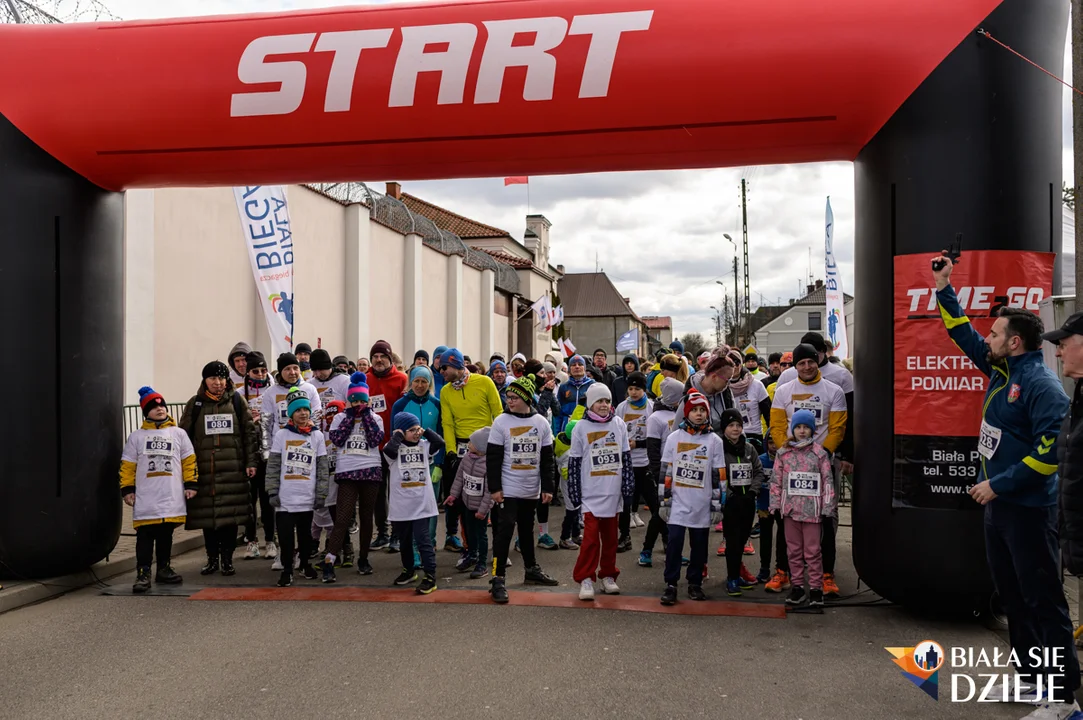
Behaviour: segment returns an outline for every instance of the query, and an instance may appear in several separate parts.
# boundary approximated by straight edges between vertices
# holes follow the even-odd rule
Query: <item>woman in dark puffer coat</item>
[[[203,529],[208,560],[200,574],[209,575],[221,569],[222,575],[234,575],[232,557],[237,543],[238,527],[251,521],[253,510],[251,504],[249,479],[254,476],[260,457],[259,435],[244,398],[234,392],[226,363],[214,361],[203,367],[203,380],[197,393],[185,406],[179,425],[190,437],[196,453],[198,472],[198,494],[187,503],[186,530]]]

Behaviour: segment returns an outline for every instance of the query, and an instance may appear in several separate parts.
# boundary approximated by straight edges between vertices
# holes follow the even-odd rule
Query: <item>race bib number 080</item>
[[[232,414],[210,414],[204,416],[205,424],[205,435],[221,435],[233,433],[233,421],[234,419]]]

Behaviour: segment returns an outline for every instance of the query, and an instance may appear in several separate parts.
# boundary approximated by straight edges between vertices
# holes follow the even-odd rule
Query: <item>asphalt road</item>
[[[829,608],[823,615],[791,615],[781,620],[482,605],[429,605],[335,602],[198,602],[182,597],[109,596],[91,588],[0,616],[0,718],[342,718],[438,717],[443,718],[571,717],[676,718],[1022,718],[1032,709],[1024,705],[952,704],[944,691],[938,703],[904,679],[884,648],[934,639],[945,646],[1006,647],[1001,638],[977,624],[920,619],[894,606]],[[200,578],[201,550],[175,559],[188,588],[229,585],[273,585],[276,577],[266,560],[242,562],[235,577]],[[634,553],[619,555],[623,593],[656,596],[662,589],[661,570],[634,567]],[[377,574],[363,579],[352,570],[339,570],[340,585],[387,587],[399,569],[397,556],[379,552],[372,557]],[[572,592],[573,551],[538,551],[544,567],[563,581],[557,592]],[[440,587],[483,588],[487,584],[453,573],[454,554],[439,552]],[[711,549],[713,577],[705,588],[720,599],[719,578],[724,566]],[[508,578],[513,594],[522,578],[522,559],[515,554]],[[852,567],[840,571],[840,584],[845,592],[857,586]],[[758,589],[745,601],[781,600]],[[115,578],[116,585],[130,586],[132,576]]]

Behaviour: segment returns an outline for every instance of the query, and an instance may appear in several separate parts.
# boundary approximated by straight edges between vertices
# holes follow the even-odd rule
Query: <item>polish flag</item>
[[[507,177],[503,180],[506,187],[512,185],[521,185],[529,183],[529,178],[526,176],[520,176],[516,177]]]

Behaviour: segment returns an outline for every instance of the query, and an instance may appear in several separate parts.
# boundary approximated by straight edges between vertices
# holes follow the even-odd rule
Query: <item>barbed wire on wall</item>
[[[39,0],[32,2],[28,0],[0,0],[0,23],[19,24],[57,24],[81,22],[108,22],[120,20],[101,0]]]

